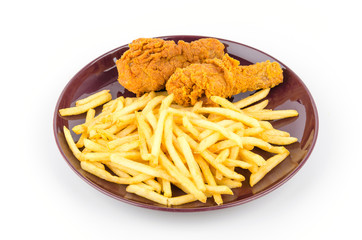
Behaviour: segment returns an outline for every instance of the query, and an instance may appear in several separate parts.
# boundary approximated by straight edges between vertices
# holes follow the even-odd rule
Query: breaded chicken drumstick
[[[211,59],[216,58],[221,59],[224,54],[224,45],[216,39],[208,38],[201,39],[188,43],[181,40],[177,44],[173,41],[166,41],[161,39],[147,38],[140,38],[129,44],[129,48],[116,63],[118,71],[118,81],[127,89],[135,94],[140,95],[146,92],[156,91],[164,89],[166,82],[176,69],[186,67],[193,63],[202,63],[207,59]]]
[[[271,88],[283,82],[283,71],[278,63],[268,61],[246,66],[240,66],[238,61],[225,54],[222,59],[210,59],[201,64],[192,64],[185,68],[178,68],[175,72],[169,79],[166,85],[166,89],[169,94],[175,94],[174,102],[185,106],[194,105],[197,101],[202,100],[207,101],[211,96],[230,97],[241,92],[252,91],[264,88]]]

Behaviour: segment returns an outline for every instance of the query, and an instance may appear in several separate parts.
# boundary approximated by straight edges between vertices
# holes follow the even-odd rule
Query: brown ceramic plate
[[[85,181],[103,193],[121,201],[141,207],[159,210],[184,212],[214,210],[242,204],[258,198],[279,187],[299,171],[310,155],[316,142],[318,130],[318,119],[316,106],[310,93],[300,78],[284,64],[263,52],[248,46],[228,40],[219,39],[225,46],[225,51],[245,65],[267,60],[279,62],[284,70],[284,82],[278,86],[272,89],[268,97],[269,101],[268,108],[277,109],[296,109],[299,113],[298,117],[271,122],[276,128],[290,132],[292,136],[297,137],[300,141],[286,147],[290,152],[290,156],[265,176],[265,178],[252,188],[251,188],[246,180],[241,188],[233,189],[234,195],[223,197],[224,204],[218,207],[210,198],[206,203],[196,202],[171,208],[163,206],[125,191],[126,186],[108,182],[84,171],[80,167],[79,161],[75,158],[66,143],[63,132],[63,126],[70,128],[84,121],[85,114],[71,117],[61,117],[58,112],[59,109],[75,105],[75,101],[103,89],[110,89],[112,97],[127,96],[135,96],[126,90],[117,82],[117,70],[114,62],[128,49],[128,45],[121,46],[101,56],[88,64],[73,77],[63,90],[56,105],[54,115],[54,131],[55,139],[61,153],[71,168]],[[189,42],[203,37],[199,36],[182,36],[173,36],[159,37],[168,40],[182,40]],[[235,95],[232,100],[236,101],[251,94],[251,92]],[[240,171],[249,179],[248,171]],[[80,136],[73,134],[73,138],[77,140]]]

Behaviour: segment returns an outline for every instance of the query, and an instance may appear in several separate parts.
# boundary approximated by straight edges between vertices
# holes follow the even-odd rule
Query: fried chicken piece
[[[169,79],[166,85],[166,89],[169,94],[173,93],[175,96],[174,101],[180,105],[189,106],[194,104],[201,99],[207,103],[211,103],[210,96],[230,97],[241,92],[251,91],[266,88],[270,88],[280,84],[283,80],[283,71],[278,63],[267,61],[247,66],[240,66],[238,61],[225,54],[222,59],[210,59],[201,64],[192,64],[185,68],[178,68],[175,72]]]
[[[224,54],[224,45],[216,39],[208,38],[201,39],[188,43],[181,40],[177,44],[173,41],[166,41],[161,39],[145,38],[140,38],[129,44],[129,48],[116,63],[118,71],[118,82],[130,91],[139,95],[148,92],[164,89],[166,82],[177,68],[183,68],[193,63],[202,63],[207,59],[222,58]]]

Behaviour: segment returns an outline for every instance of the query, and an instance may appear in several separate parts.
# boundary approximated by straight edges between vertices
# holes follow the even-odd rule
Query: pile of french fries
[[[73,154],[80,162],[82,169],[101,178],[114,183],[128,185],[126,191],[143,197],[163,205],[174,206],[196,201],[206,202],[207,198],[212,197],[217,205],[223,204],[222,194],[233,194],[232,188],[240,188],[245,177],[237,172],[237,168],[248,169],[251,173],[249,181],[251,186],[255,185],[272,169],[285,159],[290,154],[284,145],[296,142],[297,138],[291,137],[288,132],[274,129],[271,123],[266,121],[298,116],[298,112],[294,110],[269,110],[264,108],[268,105],[268,100],[263,100],[271,89],[264,89],[235,103],[231,103],[227,99],[215,96],[210,98],[218,107],[205,107],[201,101],[190,107],[183,107],[173,103],[173,96],[163,92],[156,92],[147,93],[138,98],[128,98],[120,97],[113,100],[108,90],[104,90],[76,102],[76,106],[60,110],[60,115],[65,116],[86,113],[85,122],[72,128],[75,133],[80,135],[79,141],[74,142],[69,129],[64,126],[65,138]],[[256,147],[274,155],[267,159],[252,151]],[[186,194],[179,196],[174,196],[172,185],[182,190]],[[102,112],[96,116],[94,108],[103,104]]]

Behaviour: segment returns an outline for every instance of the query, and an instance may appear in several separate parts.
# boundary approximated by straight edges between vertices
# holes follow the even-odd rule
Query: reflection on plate
[[[135,195],[126,192],[126,186],[108,182],[82,170],[78,160],[74,157],[65,140],[63,132],[63,126],[70,128],[83,122],[85,115],[62,117],[58,114],[59,109],[75,105],[76,101],[103,89],[110,89],[113,98],[121,96],[135,96],[120,85],[117,80],[118,75],[115,62],[128,49],[128,45],[121,46],[99,57],[87,65],[74,76],[64,89],[60,96],[55,109],[53,122],[55,139],[61,153],[72,169],[85,181],[100,191],[118,200],[138,206],[157,210],[174,211],[202,211],[219,209],[233,206],[248,202],[264,195],[279,187],[289,179],[304,165],[312,151],[316,141],[318,132],[318,122],[317,109],[310,93],[299,77],[290,69],[278,60],[254,48],[228,40],[219,39],[225,46],[225,50],[230,56],[239,60],[242,66],[268,60],[276,61],[282,66],[284,73],[284,82],[271,90],[268,96],[269,102],[267,108],[276,109],[296,109],[299,113],[298,117],[273,121],[272,125],[276,128],[287,131],[293,136],[300,140],[296,143],[286,146],[290,152],[290,156],[270,172],[257,184],[252,189],[249,185],[248,181],[244,181],[242,188],[233,189],[234,195],[223,195],[224,205],[217,206],[211,198],[206,203],[196,202],[173,207],[167,207]],[[161,38],[174,41],[183,40],[189,42],[203,37],[198,36],[166,36]],[[235,95],[231,100],[236,101],[252,93],[251,92]],[[242,174],[249,178],[250,172],[241,170]],[[72,133],[75,140],[80,137]]]

